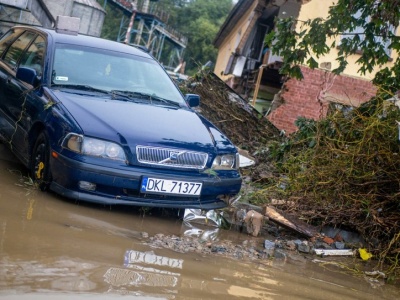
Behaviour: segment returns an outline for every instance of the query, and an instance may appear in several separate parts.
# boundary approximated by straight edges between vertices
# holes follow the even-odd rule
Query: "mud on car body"
[[[25,26],[15,26],[0,39],[0,135],[10,146],[12,151],[30,171],[30,175],[42,190],[49,189],[61,195],[74,199],[109,204],[123,204],[143,206],[214,209],[224,207],[227,200],[239,193],[241,182],[237,149],[227,137],[205,118],[192,109],[200,101],[197,95],[182,95],[163,68],[151,55],[128,45],[88,36],[61,33],[56,30]]]

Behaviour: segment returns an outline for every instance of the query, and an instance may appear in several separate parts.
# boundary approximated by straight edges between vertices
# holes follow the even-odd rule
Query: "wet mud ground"
[[[132,299],[339,299],[400,299],[400,287],[373,281],[359,274],[353,274],[345,268],[330,264],[331,260],[313,262],[313,257],[294,253],[283,259],[253,259],[225,257],[216,253],[179,252],[163,247],[155,247],[151,240],[155,235],[173,236],[184,239],[185,234],[196,232],[196,228],[189,227],[173,214],[162,211],[147,211],[133,207],[113,207],[74,202],[51,193],[43,193],[31,187],[26,177],[27,172],[1,143],[0,146],[0,299],[111,299],[128,297]],[[244,232],[211,229],[213,238],[238,244],[251,243],[262,245],[266,237],[251,237]],[[350,259],[335,258],[343,267]],[[207,228],[202,228],[203,234],[207,235]]]

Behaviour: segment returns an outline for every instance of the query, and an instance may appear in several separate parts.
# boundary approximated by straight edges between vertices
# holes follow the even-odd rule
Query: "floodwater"
[[[341,268],[319,262],[296,254],[285,260],[242,261],[214,255],[205,256],[194,253],[178,253],[168,249],[151,249],[142,233],[146,232],[150,236],[160,233],[167,235],[183,235],[187,229],[178,218],[130,207],[107,207],[71,201],[50,193],[43,193],[33,189],[25,176],[27,172],[6,149],[4,145],[0,143],[0,299],[121,299],[237,299],[400,299],[400,287],[375,282]],[[253,238],[237,231],[220,231],[217,238],[238,242]]]

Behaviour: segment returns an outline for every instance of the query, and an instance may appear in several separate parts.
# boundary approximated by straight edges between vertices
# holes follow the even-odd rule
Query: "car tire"
[[[41,132],[38,136],[35,142],[32,152],[30,164],[30,172],[34,183],[38,186],[40,190],[45,191],[47,190],[50,184],[51,180],[50,163],[49,165],[50,159],[50,149],[49,140],[45,132]]]

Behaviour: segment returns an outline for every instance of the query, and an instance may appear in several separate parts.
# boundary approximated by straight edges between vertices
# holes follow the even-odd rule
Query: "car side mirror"
[[[187,102],[190,107],[196,107],[200,105],[200,96],[196,94],[186,94],[185,97],[186,102]]]
[[[29,84],[33,86],[35,86],[37,85],[39,81],[36,70],[32,68],[24,67],[19,67],[17,70],[16,74],[16,78]]]

